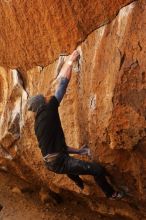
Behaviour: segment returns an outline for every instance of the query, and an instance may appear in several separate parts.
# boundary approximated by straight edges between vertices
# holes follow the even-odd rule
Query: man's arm
[[[69,57],[67,61],[65,61],[64,65],[62,67],[58,76],[56,80],[57,80],[57,87],[55,93],[55,97],[57,98],[59,105],[64,96],[65,95],[68,84],[71,78],[72,72],[72,66],[73,62],[77,60],[79,57],[80,56],[78,51],[76,49]]]
[[[91,153],[89,147],[87,145],[83,145],[80,149],[77,149],[67,146],[67,150],[69,154],[73,154],[84,155],[91,156]]]
[[[80,149],[77,149],[67,146],[67,150],[69,154],[80,154]]]
[[[74,50],[73,52],[65,62],[60,71],[58,76],[56,77],[58,78],[62,78],[60,77],[67,78],[69,80],[71,79],[72,69],[73,62],[77,60],[78,59],[80,55],[78,51],[79,50]]]

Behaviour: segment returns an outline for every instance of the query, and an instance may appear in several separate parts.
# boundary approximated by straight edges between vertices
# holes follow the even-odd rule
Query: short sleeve
[[[51,96],[50,100],[47,102],[47,107],[54,109],[54,108],[58,108],[59,107],[59,103],[56,97],[55,96]]]

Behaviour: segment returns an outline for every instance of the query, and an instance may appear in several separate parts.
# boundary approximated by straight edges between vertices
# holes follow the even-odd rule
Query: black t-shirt
[[[52,96],[48,103],[47,103],[41,107],[37,113],[35,120],[35,133],[37,137],[38,143],[39,141],[39,146],[43,155],[44,156],[48,154],[57,153],[61,152],[66,151],[67,147],[66,146],[65,139],[58,111],[59,104],[55,96]]]

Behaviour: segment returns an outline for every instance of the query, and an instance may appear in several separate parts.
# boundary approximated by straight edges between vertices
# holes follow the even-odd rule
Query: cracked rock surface
[[[67,92],[59,108],[67,144],[77,148],[85,143],[89,145],[94,160],[102,163],[108,170],[112,177],[112,181],[117,188],[123,189],[127,192],[127,196],[123,202],[114,201],[111,205],[90,177],[83,177],[86,183],[86,187],[82,193],[90,198],[97,198],[97,200],[89,200],[88,205],[95,212],[114,216],[119,215],[124,219],[146,219],[146,213],[145,209],[146,199],[146,95],[146,24],[145,20],[146,8],[146,0],[130,1],[104,1],[104,3],[93,1],[48,1],[48,3],[37,1],[13,1],[0,1],[0,26],[1,30],[0,39],[0,151],[0,169],[8,173],[12,173],[35,187],[45,186],[59,193],[61,189],[74,191],[80,193],[77,187],[64,175],[57,175],[50,172],[45,168],[34,133],[33,127],[34,117],[32,113],[26,111],[26,101],[29,96],[41,93],[47,98],[54,93],[56,68],[58,63],[57,58],[60,52],[70,52],[78,45],[82,53],[79,72],[74,71]],[[81,159],[89,159],[85,157]]]

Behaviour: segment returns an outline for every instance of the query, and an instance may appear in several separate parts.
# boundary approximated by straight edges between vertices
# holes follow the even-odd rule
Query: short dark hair
[[[40,95],[33,96],[28,99],[27,103],[28,111],[30,111],[37,112],[38,108],[39,108],[46,103],[45,98],[42,94],[38,94]]]

